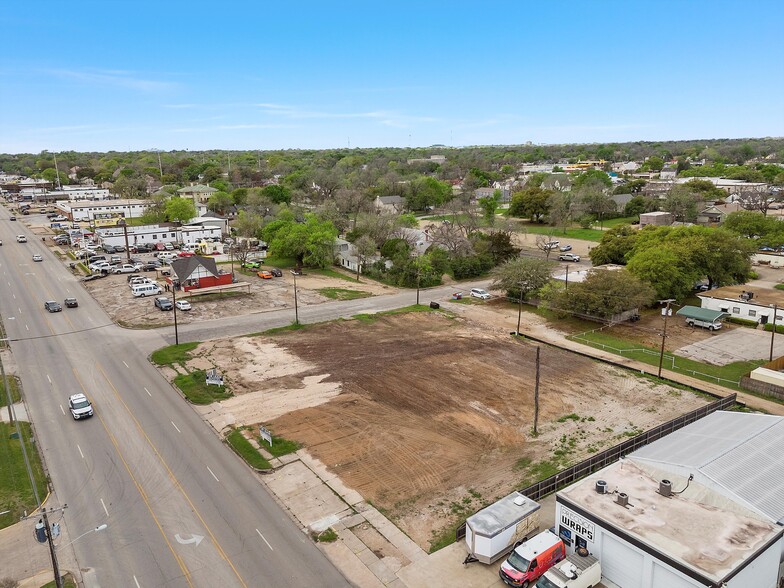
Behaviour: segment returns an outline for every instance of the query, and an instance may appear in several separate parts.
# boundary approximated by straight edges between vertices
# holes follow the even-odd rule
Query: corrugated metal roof
[[[677,315],[702,321],[712,322],[727,314],[722,311],[714,310],[692,306],[684,306],[675,313]]]
[[[633,453],[629,457],[636,460],[658,463],[665,470],[667,465],[692,469],[697,474],[708,479],[717,491],[730,498],[749,505],[774,521],[784,524],[784,417],[767,415],[718,411]]]

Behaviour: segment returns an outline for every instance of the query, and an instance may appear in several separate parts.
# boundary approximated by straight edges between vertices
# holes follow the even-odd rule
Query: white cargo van
[[[134,297],[144,297],[150,295],[157,295],[162,293],[161,287],[156,283],[148,283],[146,284],[140,284],[132,286],[132,293]]]
[[[562,562],[550,568],[536,583],[535,588],[593,588],[601,582],[601,568],[598,559],[591,555],[580,555],[576,553],[569,556]]]

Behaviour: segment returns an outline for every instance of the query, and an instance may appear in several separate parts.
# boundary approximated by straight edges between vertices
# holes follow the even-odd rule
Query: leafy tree
[[[599,170],[595,170],[588,170],[576,176],[573,181],[572,188],[573,191],[577,191],[587,184],[594,183],[598,183],[604,188],[610,188],[612,185],[612,181],[606,172]]]
[[[517,256],[520,251],[512,242],[512,232],[508,230],[496,230],[489,233],[478,232],[472,235],[472,242],[474,250],[480,253],[487,253],[492,259],[495,266]]]
[[[645,186],[647,184],[646,180],[640,179],[636,179],[627,182],[621,185],[614,189],[613,194],[639,194]]]
[[[589,272],[583,281],[570,284],[569,288],[553,292],[549,307],[565,312],[596,317],[606,320],[626,311],[648,306],[654,301],[655,291],[649,284],[644,282],[628,271],[597,270]]]
[[[669,246],[661,246],[655,249],[651,248],[637,253],[630,258],[627,269],[635,276],[653,287],[659,299],[673,298],[680,300],[688,296],[694,283],[702,277],[699,272],[683,259],[681,252]]]
[[[648,169],[652,171],[657,172],[661,171],[664,165],[663,159],[657,156],[649,157],[645,163]]]
[[[264,225],[264,218],[260,215],[256,213],[241,210],[238,215],[237,219],[234,220],[232,225],[238,235],[247,238],[262,238],[262,229]]]
[[[616,204],[611,197],[606,194],[604,184],[594,179],[582,183],[578,190],[574,190],[576,199],[583,210],[601,222],[608,215],[616,211]]]
[[[683,184],[693,193],[700,196],[702,200],[723,200],[726,196],[725,191],[717,187],[714,183],[709,180],[698,179],[694,178]]]
[[[412,247],[410,243],[404,239],[398,237],[386,240],[380,249],[381,256],[394,261],[403,258],[409,258]]]
[[[639,231],[629,225],[624,224],[605,231],[598,246],[594,246],[590,251],[591,263],[595,266],[609,264],[618,264],[625,265],[627,261],[627,257],[633,249],[637,239]]]
[[[493,267],[493,261],[490,255],[484,254],[460,255],[452,258],[450,263],[454,278],[460,280],[474,278],[482,275]]]
[[[173,197],[166,202],[165,207],[166,216],[170,221],[184,223],[196,217],[197,215],[197,211],[193,201],[188,198]]]
[[[530,257],[519,257],[508,261],[502,265],[495,268],[492,273],[493,281],[490,287],[505,290],[508,296],[525,300],[532,294],[539,290],[550,281],[553,264],[543,259]]]
[[[764,236],[772,232],[776,225],[780,224],[780,221],[773,219],[768,219],[764,215],[757,211],[744,210],[731,213],[726,217],[722,226],[724,229],[748,238],[755,238]]]
[[[123,199],[142,199],[148,197],[147,185],[146,180],[141,177],[132,177],[124,175],[120,175],[113,184],[113,192]]]
[[[695,222],[697,215],[698,204],[701,203],[701,198],[698,192],[693,191],[685,184],[673,186],[670,190],[662,205],[662,210],[672,213],[674,218],[678,221],[685,222]]]
[[[542,223],[550,208],[550,199],[554,192],[550,190],[543,189],[539,186],[528,186],[527,184],[526,188],[513,194],[508,212],[509,216],[529,218],[533,222]]]
[[[452,197],[452,188],[448,183],[439,181],[431,177],[421,177],[411,183],[409,193],[406,197],[407,206],[414,210],[424,210],[429,207],[440,207]]]
[[[643,213],[647,212],[648,206],[648,202],[644,197],[640,196],[635,196],[624,206],[624,216],[629,217],[634,216],[638,216]]]
[[[270,250],[279,256],[296,258],[298,266],[303,266],[324,268],[331,264],[333,257],[334,242],[337,235],[337,231],[330,221],[320,221],[315,214],[307,213],[305,217],[305,222],[301,223],[291,220],[278,220],[267,225],[262,232],[264,240],[268,242]]]
[[[290,204],[291,200],[291,191],[285,186],[274,184],[263,187],[261,191],[261,195],[269,200],[273,203],[278,204]]]
[[[551,225],[562,228],[564,234],[571,223],[573,218],[573,197],[571,193],[567,192],[555,192],[548,198],[548,219]]]
[[[500,190],[495,190],[492,195],[493,196],[482,197],[478,199],[478,203],[483,212],[485,219],[490,226],[493,226],[495,221],[495,215],[501,200],[502,194]]]
[[[220,214],[224,214],[233,204],[233,200],[231,196],[225,192],[219,191],[214,193],[210,196],[207,204],[209,209]]]

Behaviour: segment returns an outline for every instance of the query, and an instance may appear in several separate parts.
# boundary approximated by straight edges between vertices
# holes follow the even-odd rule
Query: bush
[[[472,255],[474,256],[457,257],[452,260],[451,265],[454,278],[459,280],[477,277],[483,275],[493,267],[492,258],[488,255]]]
[[[750,320],[734,317],[730,317],[724,320],[731,323],[749,327],[756,328],[759,323],[756,321]]]
[[[767,323],[769,324],[764,325],[764,330],[768,332],[771,332],[773,328],[773,324],[771,323]],[[781,334],[779,333],[784,333],[784,325],[776,325],[776,333]]]

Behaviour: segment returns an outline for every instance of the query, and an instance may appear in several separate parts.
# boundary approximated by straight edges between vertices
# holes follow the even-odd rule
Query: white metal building
[[[180,227],[164,225],[144,225],[127,227],[128,241],[129,246],[140,244],[172,243],[174,245],[178,244],[199,243],[208,238],[219,241],[221,237],[221,230],[217,227]],[[96,234],[102,244],[113,245],[125,245],[125,236],[123,228],[119,227],[96,228]]]
[[[62,186],[60,190],[56,190],[48,192],[46,198],[54,201],[61,200],[77,201],[80,200],[107,200],[112,198],[108,189],[92,186],[85,186],[79,185],[77,186]]]
[[[603,577],[621,588],[685,588],[690,587],[775,588],[784,572],[784,418],[767,415],[719,411],[661,439],[556,494],[556,525],[570,552],[584,546],[601,561]]]
[[[73,221],[93,221],[97,214],[117,214],[129,218],[137,218],[143,215],[146,209],[153,203],[147,200],[107,200],[105,201],[78,203],[67,201],[60,201],[56,202],[57,209]]]

